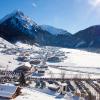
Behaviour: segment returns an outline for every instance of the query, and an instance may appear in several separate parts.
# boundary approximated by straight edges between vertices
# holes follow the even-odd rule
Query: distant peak
[[[20,10],[15,10],[11,13],[10,13],[4,17],[0,20],[0,25],[2,23],[9,18],[15,16],[20,16],[18,17],[24,16],[24,13]]]
[[[17,9],[19,10],[15,10],[11,13],[14,15],[20,15],[24,16],[24,14],[21,10]]]

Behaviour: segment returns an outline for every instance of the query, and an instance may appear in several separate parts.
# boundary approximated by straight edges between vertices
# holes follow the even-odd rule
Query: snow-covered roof
[[[5,98],[12,98],[12,97],[15,93],[18,87],[9,85],[1,84],[0,85],[0,97]]]
[[[26,62],[25,61],[24,66],[26,66],[30,68],[31,66],[32,65],[28,62]]]

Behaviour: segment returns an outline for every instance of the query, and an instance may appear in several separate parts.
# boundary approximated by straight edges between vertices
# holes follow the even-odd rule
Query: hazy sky
[[[94,25],[100,24],[100,0],[0,0],[0,19],[7,14],[13,11],[14,10],[20,9],[22,11],[27,15],[33,19],[33,20],[39,24],[45,24],[50,25],[61,28],[65,29],[72,33],[74,33],[78,31],[88,27]]]

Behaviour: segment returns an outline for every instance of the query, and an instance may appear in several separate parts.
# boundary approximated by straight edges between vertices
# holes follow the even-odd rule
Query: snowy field
[[[57,66],[57,64],[62,66],[66,66],[81,67],[89,67],[96,68],[100,68],[100,63],[99,58],[100,60],[100,54],[96,53],[88,52],[80,50],[73,49],[61,48],[60,50],[65,52],[65,53],[67,57],[64,61],[56,64]]]
[[[99,61],[100,57],[100,54],[96,53],[89,52],[80,50],[72,49],[62,48],[59,50],[65,52],[65,56],[67,56],[66,59],[65,59],[61,62],[56,63],[52,63],[48,62],[47,64],[49,65],[60,66],[58,67],[63,68],[67,70],[72,70],[72,72],[77,71],[75,72],[79,71],[77,72],[81,71],[79,72],[95,73],[100,74],[100,59]]]
[[[5,55],[0,53],[0,69],[5,70],[12,70],[12,71],[16,68],[18,67],[18,61],[15,60],[16,56],[14,55]]]
[[[64,48],[58,48],[50,47],[42,48],[38,46],[31,46],[19,43],[18,42],[15,46],[10,44],[6,42],[0,44],[2,44],[2,45],[0,48],[0,69],[3,70],[14,70],[19,66],[25,63],[26,62],[21,62],[16,59],[24,52],[28,51],[29,54],[28,59],[32,59],[35,58],[39,59],[44,57],[45,58],[43,55],[48,52],[51,54],[47,56],[50,57],[52,54],[53,56],[56,55],[51,53],[59,52],[57,53],[58,55],[60,51],[61,52],[64,52],[61,54],[65,54],[63,56],[63,59],[59,62],[51,62],[47,61],[46,63],[49,67],[49,71],[46,71],[45,76],[45,77],[49,77],[50,71],[52,72],[58,77],[63,72],[68,75],[73,74],[78,74],[79,72],[79,76],[81,74],[87,75],[91,73],[91,75],[95,76],[99,78],[100,76],[100,54],[96,53],[89,52],[80,50]],[[22,94],[13,100],[39,100],[43,99],[50,100],[79,100],[79,98],[77,97],[72,96],[72,94],[67,94],[62,98],[56,97],[59,95],[57,94],[50,94],[50,90],[49,93],[44,91],[47,91],[45,90],[41,90],[43,91],[36,89],[27,87],[22,89]],[[13,49],[17,51],[17,53],[15,55],[14,53],[10,54],[10,55],[5,52],[6,53],[2,53],[2,51],[6,51],[9,48],[13,50]],[[2,46],[6,43],[7,47],[6,48]],[[23,51],[18,51],[17,50],[17,48],[23,49],[21,50]],[[53,50],[52,52],[49,50]],[[61,58],[62,58],[62,57],[58,56]]]
[[[52,92],[45,89],[44,90],[34,89],[24,88],[23,90],[22,88],[22,93],[24,93],[20,96],[19,96],[15,99],[13,100],[43,100],[41,99],[46,100],[79,100],[81,99],[77,96],[74,96],[70,93],[69,93],[64,96],[59,96],[59,94],[55,93]],[[84,99],[83,98],[83,100],[84,100]]]
[[[46,100],[55,100],[55,97],[52,96],[52,95],[48,95],[49,94],[43,93],[43,92],[39,92],[40,91],[34,90],[34,89],[28,89],[28,88],[24,88],[24,89],[22,89],[22,92],[23,94],[21,96],[19,96],[13,100],[45,100],[46,99]],[[64,100],[64,99],[60,99],[60,100]],[[58,100],[59,100],[59,99]]]

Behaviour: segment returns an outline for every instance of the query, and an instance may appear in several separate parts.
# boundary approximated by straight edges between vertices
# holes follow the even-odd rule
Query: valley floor
[[[100,78],[100,54],[88,52],[86,51],[78,50],[63,48],[59,48],[58,47],[59,51],[64,52],[65,55],[64,60],[63,60],[60,62],[46,62],[46,63],[49,67],[49,71],[50,71],[54,74],[56,74],[56,77],[59,77],[59,75],[62,71],[68,75],[72,74],[75,75],[73,74],[86,75],[91,75],[88,77],[99,78]],[[55,99],[60,100],[58,99],[63,100],[64,100],[64,98],[68,100],[80,100],[76,97],[72,98],[72,96],[67,96],[71,94],[64,95],[66,96],[62,98],[57,97],[58,95],[59,94],[51,95],[47,93],[44,93],[43,89],[42,91],[32,88],[34,89],[30,88],[27,87],[22,89],[22,94],[13,100],[40,100],[42,99],[46,100],[44,99],[51,100],[57,100]],[[17,58],[21,53],[19,52],[18,51],[19,55],[17,54],[12,54],[10,55],[5,52],[6,53],[2,53],[2,50],[6,51],[5,50],[8,48],[4,49],[6,48],[1,48],[0,51],[0,70],[9,70],[13,71],[14,70],[20,65],[24,64],[24,62],[18,62],[20,61],[16,60]],[[37,54],[38,56],[41,52],[38,55],[36,51],[40,52],[40,47],[38,47],[34,46],[32,50],[35,52],[33,53],[28,54],[32,57],[33,57]],[[48,71],[45,73],[45,77],[48,77],[49,73],[48,75],[49,72]],[[25,51],[25,48],[27,48],[26,51],[28,48],[24,46],[25,47],[24,49]],[[22,46],[21,48],[23,48]],[[83,98],[82,100],[84,100]]]

